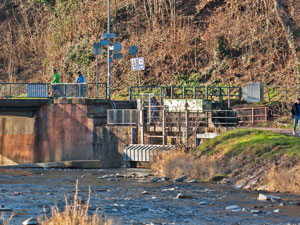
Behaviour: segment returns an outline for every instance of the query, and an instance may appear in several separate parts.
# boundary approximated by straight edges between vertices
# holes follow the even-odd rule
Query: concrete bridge
[[[122,150],[129,145],[132,130],[131,127],[113,126],[108,126],[106,122],[106,110],[112,108],[110,100],[104,99],[70,98],[47,98],[43,99],[0,99],[0,165],[13,165],[39,163],[62,162],[73,162],[63,164],[70,167],[79,165],[76,160],[94,162],[88,166],[100,168],[119,167],[122,165]],[[124,106],[131,107],[129,102],[123,102]]]

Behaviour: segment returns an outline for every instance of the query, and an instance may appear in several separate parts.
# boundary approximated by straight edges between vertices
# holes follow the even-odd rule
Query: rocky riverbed
[[[300,196],[287,194],[255,192],[242,190],[229,184],[210,184],[182,182],[174,182],[167,179],[156,179],[151,175],[149,170],[140,169],[81,170],[73,169],[0,169],[0,209],[7,219],[13,212],[14,214],[11,224],[18,225],[30,217],[40,217],[45,211],[49,215],[52,206],[57,205],[59,209],[63,210],[65,206],[65,196],[71,202],[74,196],[76,179],[79,181],[79,195],[82,201],[88,200],[89,187],[91,188],[90,213],[97,211],[121,221],[121,224],[133,224],[137,225],[150,224],[268,224],[300,224]],[[266,199],[260,194],[264,194]]]

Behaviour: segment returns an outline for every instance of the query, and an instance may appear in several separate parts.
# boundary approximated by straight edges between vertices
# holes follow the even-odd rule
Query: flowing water
[[[230,185],[222,185],[195,183],[175,183],[171,181],[151,182],[151,177],[148,177],[149,171],[144,169],[83,170],[75,169],[71,170],[53,169],[0,169],[0,210],[9,208],[13,211],[4,211],[6,219],[11,213],[15,213],[11,224],[20,224],[29,217],[37,217],[43,215],[43,208],[49,216],[52,205],[57,205],[59,209],[63,210],[65,205],[65,196],[70,202],[74,197],[76,179],[79,183],[79,197],[84,201],[88,199],[89,187],[91,188],[90,213],[97,211],[121,221],[121,224],[133,224],[137,225],[148,224],[264,224],[300,224],[300,196],[287,194],[271,193],[273,195],[280,196],[283,201],[272,202],[268,201],[263,202],[257,200],[258,192],[252,192],[236,189]],[[117,174],[125,175],[125,177],[109,178]],[[184,199],[175,198],[180,193],[187,198]],[[238,206],[231,210],[226,210],[226,207],[234,205]]]

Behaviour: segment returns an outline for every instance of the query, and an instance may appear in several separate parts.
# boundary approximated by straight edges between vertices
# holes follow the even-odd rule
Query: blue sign
[[[121,53],[114,53],[113,55],[113,59],[122,59],[123,58],[123,54]]]
[[[100,43],[102,45],[109,45],[110,44],[110,40],[101,40]]]
[[[101,44],[99,43],[94,43],[93,46],[93,53],[96,55],[100,55],[101,53]]]
[[[106,33],[103,33],[102,36],[103,39],[114,39],[115,37],[115,33],[108,33],[110,34]]]
[[[121,43],[116,42],[114,43],[113,44],[113,49],[114,47],[113,51],[116,53],[120,52],[122,50],[122,46]]]
[[[129,54],[132,55],[137,55],[138,51],[138,47],[136,46],[130,46],[129,49]]]

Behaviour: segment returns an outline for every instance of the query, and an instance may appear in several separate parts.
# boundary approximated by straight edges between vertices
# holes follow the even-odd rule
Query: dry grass
[[[157,156],[150,168],[155,172],[159,173],[159,175],[174,178],[184,175],[187,175],[189,178],[201,180],[206,180],[210,179],[213,175],[215,171],[214,170],[214,162],[204,157],[199,159],[194,158],[190,153],[186,153],[178,151],[174,151],[167,153],[163,153]]]
[[[287,192],[300,194],[300,164],[297,165],[297,166],[289,168],[289,167],[284,168],[280,167],[280,168],[275,166],[275,165],[271,166],[271,167],[267,175],[267,179],[269,187],[269,191],[275,191],[277,190],[281,192]]]
[[[44,216],[44,218],[40,218],[40,224],[43,225],[56,225],[60,224],[73,225],[109,225],[116,224],[116,223],[113,219],[104,217],[98,213],[97,212],[91,215],[88,214],[89,206],[90,194],[89,192],[89,197],[87,202],[85,203],[81,203],[78,198],[78,180],[76,183],[76,191],[74,196],[74,200],[73,204],[70,205],[66,199],[66,204],[65,209],[62,213],[56,206],[51,208],[51,217]]]

